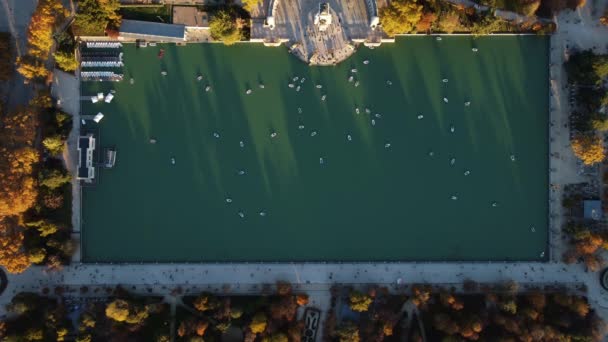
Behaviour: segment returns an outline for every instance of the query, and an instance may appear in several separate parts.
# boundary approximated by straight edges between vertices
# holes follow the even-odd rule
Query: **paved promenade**
[[[214,264],[207,265],[161,264],[98,265],[87,264],[68,266],[62,272],[49,273],[40,267],[32,267],[21,275],[11,275],[5,294],[0,299],[1,310],[13,295],[21,291],[30,291],[39,292],[43,287],[68,286],[113,286],[119,284],[127,288],[144,293],[149,289],[158,294],[167,294],[179,286],[186,290],[190,287],[196,291],[204,289],[217,292],[227,291],[234,292],[252,292],[261,291],[262,284],[270,284],[279,280],[288,281],[303,291],[316,291],[328,289],[333,284],[378,284],[386,286],[397,286],[398,282],[405,284],[420,283],[447,284],[458,284],[468,279],[482,283],[492,283],[513,280],[524,286],[528,284],[532,286],[564,284],[572,287],[582,284],[586,284],[591,303],[595,309],[608,309],[608,294],[600,287],[598,274],[584,272],[580,265],[567,266],[557,263],[435,263],[364,263],[358,264]]]
[[[74,75],[55,69],[53,73],[53,84],[51,88],[51,96],[60,104],[60,109],[72,116],[72,129],[68,137],[62,158],[68,171],[73,175],[77,173],[78,159],[77,149],[81,123],[80,108],[81,99],[80,94],[80,85],[79,81]],[[81,192],[80,181],[74,177],[72,180],[72,225],[73,229],[72,236],[78,246],[71,260],[76,262],[80,261],[80,250],[79,245],[80,241],[81,213]]]

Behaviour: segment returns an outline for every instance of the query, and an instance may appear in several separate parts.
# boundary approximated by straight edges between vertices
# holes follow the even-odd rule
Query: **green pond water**
[[[111,104],[82,101],[82,115],[93,115],[100,111],[106,115],[98,126],[100,147],[116,146],[118,152],[115,169],[99,171],[98,185],[82,190],[82,258],[87,262],[319,261],[546,260],[548,218],[548,38],[533,36],[505,36],[474,39],[469,37],[445,37],[440,42],[431,37],[402,38],[372,50],[363,47],[352,57],[336,67],[309,67],[283,49],[250,44],[227,47],[215,44],[165,45],[137,49],[134,45],[124,45],[125,81],[118,83],[81,83],[83,97],[114,88],[116,97]],[[288,87],[290,81],[301,86],[300,92]],[[166,50],[163,59],[156,57],[161,47]],[[352,74],[359,87],[347,81]],[[205,78],[199,82],[195,78],[200,72]]]

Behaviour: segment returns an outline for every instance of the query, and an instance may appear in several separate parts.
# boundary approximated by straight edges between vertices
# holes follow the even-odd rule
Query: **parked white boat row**
[[[81,63],[81,67],[123,67],[124,63],[121,61],[82,61]]]
[[[111,71],[84,71],[80,73],[82,81],[121,81],[123,78],[123,74],[117,74]]]
[[[105,48],[114,49],[122,47],[122,44],[118,42],[107,42],[93,41],[89,41],[91,42],[86,42],[86,47],[89,48]]]

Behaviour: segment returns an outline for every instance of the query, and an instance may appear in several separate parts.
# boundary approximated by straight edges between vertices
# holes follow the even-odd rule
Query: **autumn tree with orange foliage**
[[[304,306],[308,304],[309,300],[309,296],[306,294],[298,294],[296,297],[296,302],[298,305],[299,306]]]
[[[287,296],[291,294],[292,290],[292,286],[289,282],[281,281],[277,281],[276,286],[276,291],[279,296]]]
[[[0,265],[4,266],[10,273],[19,273],[25,270],[29,265],[27,254],[23,248],[23,230],[18,223],[21,215],[27,210],[34,205],[38,195],[37,185],[33,174],[34,166],[38,163],[40,158],[38,152],[33,148],[38,120],[37,112],[28,108],[21,108],[4,115],[0,124],[0,159],[4,162],[0,162]]]
[[[277,282],[276,291],[272,292],[272,287],[268,285],[268,290],[263,292],[268,295],[263,297],[245,296],[213,295],[209,293],[202,293],[197,296],[184,299],[184,303],[193,308],[188,310],[190,314],[184,315],[176,322],[178,341],[219,341],[221,337],[229,328],[241,330],[243,334],[242,341],[247,342],[264,341],[277,342],[302,341],[303,321],[298,321],[297,312],[299,305],[307,300],[307,295],[295,295],[291,284],[286,282]]]
[[[601,137],[594,135],[576,135],[571,141],[571,147],[576,157],[580,159],[585,165],[592,165],[600,162],[604,160],[605,156],[605,150],[603,141]]]
[[[599,233],[582,226],[571,225],[566,228],[566,232],[570,234],[572,246],[564,255],[562,260],[566,263],[576,263],[581,257],[588,270],[593,272],[598,271],[604,264],[603,258],[599,254],[600,250],[608,249],[608,240],[605,234]]]
[[[18,226],[27,229],[27,234],[17,234],[21,228],[6,232],[0,231],[4,236],[4,252],[1,257],[3,265],[19,265],[19,267],[6,267],[12,272],[20,272],[26,265],[22,256],[26,254],[29,261],[38,264],[43,263],[53,269],[59,269],[64,263],[69,261],[74,249],[67,231],[71,226],[71,217],[61,209],[69,204],[63,196],[63,191],[67,190],[65,170],[61,160],[48,158],[41,164],[40,152],[35,148],[34,140],[38,132],[39,118],[49,119],[46,115],[53,113],[51,100],[45,95],[38,94],[30,103],[28,107],[15,110],[0,118],[0,159],[4,162],[0,162],[0,220],[9,220],[6,222],[19,222]],[[42,138],[48,125],[42,125]],[[62,181],[62,187],[54,186]]]
[[[437,19],[437,15],[435,13],[431,12],[424,12],[420,20],[417,24],[416,27],[416,31],[419,32],[425,32],[429,31]]]
[[[64,19],[67,15],[67,11],[62,5],[60,0],[40,0],[31,18],[27,33],[28,43],[28,53],[17,59],[16,63],[17,67],[17,71],[27,79],[45,78],[49,72],[45,67],[45,63],[49,56],[53,43],[53,34],[58,22]]]
[[[604,265],[604,259],[600,256],[602,255],[594,254],[588,254],[583,257],[583,261],[588,270],[592,272],[598,272]]]
[[[608,12],[604,12],[604,13],[599,19],[599,21],[602,25],[607,26],[608,26]]]
[[[597,234],[592,233],[588,231],[584,238],[580,238],[580,239],[576,245],[576,251],[582,255],[591,254],[595,253],[602,245],[604,241],[602,237]]]
[[[444,306],[452,308],[452,309],[457,311],[461,310],[465,306],[464,305],[461,300],[457,299],[458,298],[454,295],[448,292],[441,292],[439,296],[441,302]]]
[[[36,9],[33,14],[27,31],[28,36],[29,54],[37,58],[44,60],[48,57],[53,43],[53,31],[58,21],[62,19],[66,13],[66,9],[62,5],[60,0],[39,0]]]
[[[0,218],[14,215],[18,215],[24,212],[34,204],[37,196],[37,191],[35,181],[31,174],[33,166],[38,160],[38,154],[33,148],[25,147],[14,151],[4,148],[0,148],[0,156],[4,161],[0,166]]]
[[[18,226],[15,218],[5,218],[0,221],[0,266],[3,266],[9,273],[20,273],[27,269],[30,265],[28,257],[23,249],[23,235],[22,228]]]
[[[196,326],[196,334],[199,336],[203,336],[208,327],[208,322],[200,321],[199,321]]]
[[[34,141],[38,120],[37,113],[31,108],[18,108],[2,118],[2,125],[0,125],[0,145],[9,148],[32,147]]]
[[[6,306],[6,310],[10,313],[10,318],[6,318],[0,325],[6,326],[4,333],[0,330],[0,340],[5,341],[66,341],[68,333],[68,327],[71,323],[67,315],[67,311],[63,305],[63,300],[59,298],[52,298],[41,296],[31,292],[21,292],[16,294]]]
[[[28,107],[20,108],[0,117],[0,191],[0,262],[10,273],[20,273],[28,267],[31,260],[38,263],[47,260],[46,264],[53,268],[60,268],[64,260],[68,260],[72,249],[69,245],[68,237],[57,237],[58,228],[46,224],[43,229],[38,229],[34,237],[29,231],[26,236],[28,240],[24,247],[24,235],[21,225],[27,223],[24,219],[24,213],[39,215],[45,215],[49,213],[41,213],[42,208],[60,210],[59,196],[40,198],[41,202],[46,199],[45,205],[35,205],[38,198],[38,165],[40,161],[40,155],[34,140],[38,131],[45,135],[45,126],[39,131],[41,115],[50,113],[52,102],[48,96],[38,94],[31,102]],[[39,0],[28,29],[28,53],[17,60],[17,71],[27,79],[45,78],[48,74],[45,64],[53,44],[53,32],[57,24],[66,14],[60,0]],[[30,250],[24,250],[26,245]]]
[[[0,128],[0,157],[4,162],[0,164],[0,218],[8,216],[19,215],[32,206],[37,196],[36,184],[32,174],[34,165],[39,161],[38,152],[32,147],[37,123],[37,114],[28,109],[19,109],[2,117],[2,124]]]
[[[537,292],[530,292],[532,293],[528,293],[525,297],[532,307],[536,310],[541,311],[545,309],[546,305],[547,302],[546,297],[543,293]]]
[[[17,68],[16,69],[25,79],[29,80],[47,78],[49,71],[41,60],[29,55],[25,55],[17,58],[16,63]]]
[[[423,285],[425,286],[414,285],[412,288],[413,297],[412,300],[414,304],[418,307],[422,307],[426,305],[426,304],[429,300],[431,295],[431,290],[430,286]]]
[[[442,13],[442,14],[438,21],[438,26],[437,24],[439,30],[448,33],[452,33],[456,31],[462,30],[464,28],[461,22],[460,16],[456,11],[451,11],[446,13]]]
[[[531,290],[518,288],[513,281],[500,284],[483,284],[473,293],[457,293],[456,287],[444,287],[412,284],[410,295],[391,293],[380,288],[378,293],[368,311],[360,313],[356,322],[343,321],[339,324],[334,323],[336,314],[328,311],[328,319],[332,324],[325,327],[326,339],[333,342],[374,341],[394,340],[386,336],[396,335],[395,328],[404,318],[403,308],[410,304],[415,304],[418,308],[415,320],[420,320],[425,329],[428,341],[501,341],[505,342],[560,341],[576,341],[597,342],[602,341],[608,331],[604,322],[593,310],[585,297],[569,294],[567,289],[555,292],[555,288],[550,287],[551,294],[542,293],[542,289]],[[416,328],[419,324],[413,324],[409,333],[410,341],[421,342],[422,338]],[[333,290],[332,295],[340,297],[342,301],[347,300],[346,290],[339,291]],[[407,332],[402,332],[404,336],[408,336]]]
[[[211,294],[207,293],[203,293],[194,300],[193,305],[198,311],[203,312],[209,310],[214,310],[218,308],[219,306],[219,302],[217,298]]]
[[[183,337],[188,335],[192,335],[194,334],[201,337],[203,337],[209,326],[209,322],[196,319],[188,319],[188,320],[181,322],[178,327],[177,333],[179,337]]]
[[[430,319],[434,340],[443,341],[601,341],[606,333],[605,324],[591,309],[585,297],[569,294],[564,290],[551,295],[544,294],[538,290],[528,293],[505,293],[504,290],[509,284],[487,287],[485,299],[481,294],[457,295],[453,289],[442,289],[431,293],[427,306],[421,309],[423,319]],[[453,307],[455,302],[462,303],[457,307]],[[503,310],[503,308],[517,308],[514,310]]]
[[[296,315],[297,307],[298,307],[295,296],[288,295],[284,296],[279,296],[273,299],[270,305],[270,315],[272,319],[277,321],[281,320],[290,321],[294,319]]]
[[[586,317],[589,313],[590,310],[588,302],[582,298],[577,296],[560,293],[556,293],[552,298],[555,303],[569,309],[581,317]]]

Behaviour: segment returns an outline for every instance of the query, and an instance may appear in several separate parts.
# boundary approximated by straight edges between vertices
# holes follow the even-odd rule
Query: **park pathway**
[[[608,309],[608,293],[601,288],[598,274],[585,272],[581,265],[565,265],[558,263],[401,263],[320,264],[211,264],[207,265],[181,264],[141,264],[109,265],[82,264],[65,267],[61,272],[51,273],[40,267],[33,267],[21,274],[11,276],[5,294],[0,299],[0,316],[13,295],[22,291],[40,292],[43,287],[67,286],[78,287],[111,286],[119,284],[145,294],[150,288],[156,295],[169,295],[173,289],[180,287],[191,294],[203,291],[225,293],[225,284],[230,284],[229,293],[258,293],[262,291],[262,284],[272,284],[279,280],[291,282],[295,290],[310,293],[312,298],[320,298],[316,306],[327,307],[328,295],[320,296],[319,290],[328,294],[332,284],[348,284],[359,285],[376,284],[398,289],[398,281],[403,284],[424,283],[455,285],[468,279],[481,283],[493,283],[512,280],[520,283],[522,290],[529,286],[562,285],[575,289],[582,284],[586,285],[590,304],[597,309]]]

